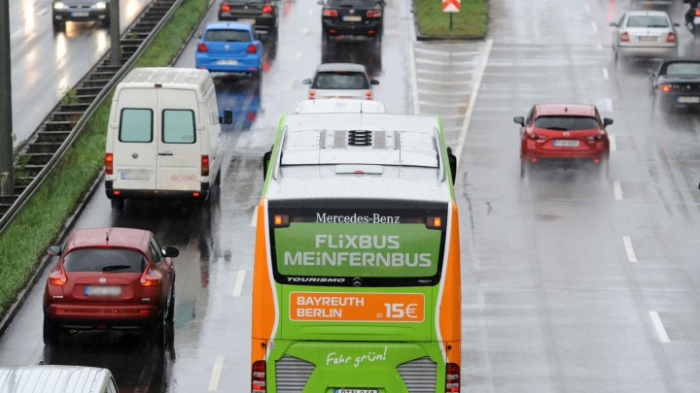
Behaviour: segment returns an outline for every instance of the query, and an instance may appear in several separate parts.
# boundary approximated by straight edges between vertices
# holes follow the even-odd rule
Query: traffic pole
[[[0,196],[14,195],[13,145],[12,128],[12,100],[11,77],[10,37],[9,10],[9,1],[0,0]]]
[[[121,61],[120,29],[120,7],[119,0],[110,0],[110,26],[111,48],[111,65],[115,66],[120,65]]]

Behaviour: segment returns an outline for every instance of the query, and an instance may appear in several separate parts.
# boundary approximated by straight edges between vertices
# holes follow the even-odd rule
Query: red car
[[[599,112],[594,105],[580,105],[551,104],[551,105],[534,105],[527,117],[515,117],[514,122],[520,124],[521,144],[521,175],[524,175],[530,166],[536,164],[551,163],[557,165],[571,165],[579,163],[588,163],[598,166],[602,171],[606,170],[610,147],[606,127],[614,122],[608,118],[601,119]]]
[[[43,338],[46,345],[57,344],[63,330],[147,330],[156,342],[164,343],[165,324],[173,319],[175,270],[172,259],[180,254],[174,246],[163,249],[150,231],[125,228],[97,228],[77,230],[71,233],[63,247],[55,245],[48,248],[48,255],[60,256],[51,270],[45,288]]]

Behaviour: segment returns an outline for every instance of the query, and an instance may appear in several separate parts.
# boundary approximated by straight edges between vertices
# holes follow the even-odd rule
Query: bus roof
[[[445,167],[447,161],[441,149],[442,135],[440,123],[436,117],[425,116],[367,113],[337,114],[300,114],[288,115],[282,125],[282,146],[280,162],[275,165],[266,192],[267,199],[333,199],[341,196],[345,199],[401,199],[433,201],[448,201],[452,198],[451,181],[446,174]]]

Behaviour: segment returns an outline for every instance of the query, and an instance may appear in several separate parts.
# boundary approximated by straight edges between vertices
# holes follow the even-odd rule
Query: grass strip
[[[4,314],[7,308],[27,282],[48,246],[55,241],[67,219],[75,209],[79,200],[89,189],[95,178],[102,172],[106,136],[111,100],[111,93],[90,119],[86,127],[35,194],[19,213],[0,237],[0,314]],[[136,63],[136,67],[168,66],[175,55],[188,38],[191,29],[195,27],[201,16],[208,8],[208,0],[184,0],[180,7]]]
[[[457,38],[478,38],[483,37],[487,34],[488,26],[488,0],[461,0],[461,10],[453,15],[452,29],[450,31],[450,14],[442,12],[442,5],[441,1],[435,0],[414,0],[415,8],[415,16],[420,34],[424,36],[433,36]]]

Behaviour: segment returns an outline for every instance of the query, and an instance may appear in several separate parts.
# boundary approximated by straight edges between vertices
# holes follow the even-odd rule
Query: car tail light
[[[230,12],[230,4],[228,3],[223,3],[221,6],[221,11],[224,12]]]
[[[264,13],[271,13],[273,10],[272,6],[268,3],[265,3],[262,9],[263,14]]]
[[[606,133],[605,131],[601,130],[599,130],[597,135],[593,136],[588,136],[587,139],[591,141],[596,140],[600,141],[604,139],[605,139]]]
[[[198,45],[197,50],[199,52],[207,52],[208,50],[208,48],[206,44],[202,42],[201,41]]]
[[[661,84],[663,85],[659,85],[658,89],[666,93],[671,91],[672,90],[672,86],[668,84]]]
[[[666,41],[668,43],[675,43],[676,41],[676,37],[675,33],[671,32],[669,32]]]
[[[251,393],[266,393],[266,361],[255,361],[252,366],[251,385]]]
[[[366,90],[365,93],[366,99],[371,100],[372,98],[372,91],[370,90]]]
[[[201,158],[201,176],[208,176],[209,174],[209,164],[210,164],[208,155],[202,155]]]
[[[697,16],[700,16],[700,9],[696,9],[694,13],[696,17]]]
[[[49,277],[49,284],[52,285],[63,286],[66,284],[67,280],[67,276],[64,269],[62,265],[61,264],[60,269],[60,270],[52,272]]]
[[[107,175],[112,175],[113,173],[113,153],[106,153],[105,158],[105,171]]]
[[[368,10],[366,14],[366,17],[369,18],[377,18],[381,17],[381,11],[377,10]]]
[[[246,50],[247,53],[252,54],[256,54],[257,52],[257,45],[253,44],[249,44]]]
[[[620,42],[630,42],[629,32],[623,32],[621,36]]]
[[[460,382],[460,368],[458,364],[452,363],[447,363],[446,368],[445,392],[454,393],[458,393],[461,391]]]
[[[323,16],[332,17],[338,17],[338,12],[337,10],[329,9],[324,9],[323,12]]]
[[[140,282],[142,286],[147,287],[158,286],[160,283],[160,278],[150,275],[151,270],[149,266],[144,272],[140,278]]]

